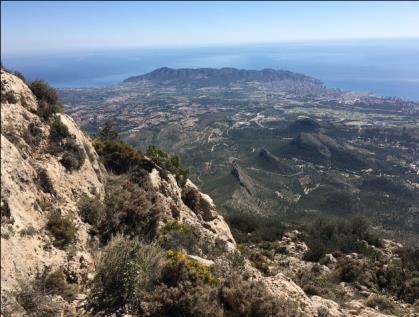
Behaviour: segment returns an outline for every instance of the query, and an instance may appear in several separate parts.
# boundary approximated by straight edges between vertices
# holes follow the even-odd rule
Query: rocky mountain
[[[376,254],[375,266],[384,272],[404,259],[396,250],[401,246],[389,241],[375,247],[374,240],[361,230],[356,242],[360,251],[351,255],[329,254],[318,263],[313,258],[315,246],[304,242],[301,232],[289,229],[274,240],[238,244],[229,227],[210,197],[204,194],[187,178],[176,157],[152,147],[144,154],[123,142],[109,126],[105,126],[94,140],[87,136],[68,115],[61,113],[55,93],[43,82],[35,81],[28,84],[22,79],[1,69],[1,305],[2,316],[311,316],[361,316],[414,315],[414,280],[409,280],[409,290],[401,293],[407,302],[382,294],[373,277],[364,279],[372,284],[369,288],[352,277],[353,271],[348,263],[357,269],[369,263],[368,253]],[[327,279],[337,272],[347,272],[343,283],[329,285],[333,295],[323,294],[324,288],[314,290],[315,276]],[[237,163],[233,163],[235,176],[251,193],[253,182]],[[276,157],[266,151],[259,156],[270,161],[275,169],[279,163]],[[350,230],[344,233],[353,238],[358,233]],[[305,258],[308,251],[312,251],[310,262]],[[256,236],[248,232],[245,237]],[[308,275],[310,284],[304,280]]]
[[[127,78],[123,83],[138,83],[143,81],[147,81],[164,85],[176,84],[177,85],[205,86],[216,86],[228,84],[251,82],[283,82],[287,81],[296,83],[323,86],[321,81],[305,75],[283,70],[266,69],[260,70],[248,70],[232,68],[223,68],[219,69],[213,68],[198,68],[194,69],[190,68],[178,69],[163,67],[143,75]]]

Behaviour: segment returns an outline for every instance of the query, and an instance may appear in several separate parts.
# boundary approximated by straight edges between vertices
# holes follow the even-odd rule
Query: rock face
[[[163,226],[165,222],[175,220],[179,222],[190,226],[196,229],[207,244],[216,246],[222,250],[229,252],[235,250],[236,244],[232,235],[229,227],[222,216],[218,212],[210,197],[198,191],[197,187],[189,180],[187,182],[183,190],[179,187],[174,176],[170,174],[165,177],[163,179],[155,168],[150,174],[151,181],[155,190],[158,194],[159,207],[162,213],[161,221]]]
[[[67,261],[67,253],[50,246],[50,242],[45,230],[48,206],[52,204],[64,214],[77,214],[77,201],[83,195],[103,197],[104,193],[103,181],[106,174],[101,165],[88,137],[79,129],[71,118],[63,114],[59,115],[63,123],[74,137],[75,141],[83,151],[86,158],[80,170],[68,172],[55,156],[47,153],[47,141],[50,130],[49,125],[36,114],[38,104],[34,95],[22,80],[2,70],[1,74],[2,90],[1,115],[1,191],[2,213],[1,260],[1,277],[2,293],[15,289],[19,279],[30,279],[37,272],[48,266],[57,267],[64,265]],[[85,258],[89,258],[87,247],[87,226],[77,218],[77,235],[76,248],[80,254],[85,254]],[[30,129],[36,129],[39,140],[35,145],[30,137]],[[16,102],[12,103],[2,97],[6,94],[14,95]],[[52,187],[47,190],[42,182],[48,182]]]

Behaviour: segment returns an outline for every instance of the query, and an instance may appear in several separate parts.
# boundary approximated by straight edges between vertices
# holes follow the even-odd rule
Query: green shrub
[[[170,221],[164,225],[160,230],[159,232],[161,235],[165,235],[171,232],[175,231],[183,233],[192,233],[193,231],[192,227],[189,226],[178,222],[176,221]]]
[[[34,123],[32,121],[25,130],[23,134],[23,137],[26,143],[31,146],[38,146],[40,143],[42,139],[42,129]]]
[[[146,191],[154,191],[154,188],[152,182],[150,178],[149,173],[146,169],[142,168],[143,164],[145,161],[141,162],[141,167],[137,166],[128,171],[127,173],[131,181],[138,185]]]
[[[61,304],[53,300],[48,294],[43,287],[39,282],[35,281],[35,283],[31,284],[22,282],[16,295],[16,299],[18,303],[22,306],[28,316],[41,317],[57,317],[61,315],[64,309]]]
[[[219,302],[218,297],[218,289],[206,284],[200,284],[196,285],[188,281],[182,281],[175,287],[169,287],[164,284],[158,285],[153,292],[142,299],[141,309],[138,313],[139,316],[157,316],[184,317],[193,317],[197,316],[204,317],[220,317],[224,316],[222,307]]]
[[[38,116],[42,118],[47,121],[55,114],[61,112],[62,112],[62,110],[61,106],[55,105],[51,105],[46,102],[41,100],[42,101],[38,101],[38,105],[37,112]]]
[[[38,108],[37,112],[39,116],[47,120],[54,114],[58,112],[62,112],[62,107],[58,100],[58,96],[56,90],[48,85],[47,83],[41,80],[35,80],[30,83],[29,87],[38,100]]]
[[[174,174],[177,182],[179,186],[184,187],[188,178],[189,174],[189,169],[180,166],[180,159],[178,156],[170,155],[161,149],[153,145],[149,145],[145,154],[149,157],[158,165],[162,168]]]
[[[175,265],[170,267],[170,277],[167,281],[163,271],[163,280],[165,283],[157,286],[153,292],[142,298],[141,310],[138,315],[185,317],[202,316],[215,317],[219,316],[236,317],[246,316],[265,317],[290,316],[297,317],[302,315],[297,312],[297,306],[294,302],[288,301],[282,301],[269,294],[264,285],[260,282],[253,282],[245,280],[242,276],[238,275],[229,276],[223,283],[208,283],[194,273],[194,270],[189,268],[182,259],[183,255],[180,253],[176,253],[176,258]]]
[[[153,316],[192,317],[197,316],[210,317],[225,316],[229,317],[250,316],[261,317],[269,316],[273,317],[282,316],[300,316],[295,303],[290,301],[282,301],[269,294],[265,286],[260,282],[246,280],[240,275],[228,276],[226,280],[221,280],[207,267],[189,258],[181,251],[170,250],[166,252],[166,258],[160,248],[155,245],[151,245],[117,236],[106,247],[97,267],[97,273],[92,284],[92,290],[88,299],[92,312],[106,315],[117,312],[141,316]],[[174,228],[184,230],[179,225],[170,225],[169,233]]]
[[[380,269],[377,271],[378,279],[378,284],[380,289],[384,290],[400,299],[412,304],[419,299],[419,250],[411,247],[402,247],[395,251],[399,258],[398,260],[394,260],[388,264],[386,268]]]
[[[120,236],[116,236],[106,247],[98,264],[95,277],[92,284],[92,289],[88,299],[95,311],[103,311],[113,313],[124,306],[128,306],[130,311],[134,311],[139,309],[135,307],[138,299],[142,297],[144,293],[152,291],[160,278],[164,264],[165,258],[163,251],[157,246],[153,244],[145,244],[135,240],[129,240]]]
[[[344,296],[344,290],[340,290],[338,285],[335,284],[332,279],[327,276],[317,272],[317,267],[313,267],[311,270],[307,269],[303,269],[299,270],[294,279],[297,284],[303,289],[306,294],[311,296],[316,295],[328,299],[341,302]]]
[[[96,226],[99,222],[101,218],[104,211],[104,206],[101,201],[96,198],[86,196],[85,194],[79,201],[78,204],[79,213],[81,217],[82,220],[90,224]]]
[[[42,168],[37,171],[37,181],[43,192],[48,193],[55,195],[56,192],[54,188],[51,180],[46,170]]]
[[[107,140],[119,140],[119,136],[118,132],[113,126],[113,125],[112,121],[106,121],[101,128],[98,129],[98,131],[97,138],[104,141]]]
[[[165,284],[169,286],[173,287],[177,285],[183,281],[189,281],[202,282],[206,284],[216,284],[218,281],[218,279],[207,267],[196,261],[187,257],[183,251],[173,250],[168,250],[166,253],[168,260],[163,270],[162,275],[162,279]]]
[[[113,140],[109,139],[104,140],[100,139],[94,139],[93,144],[97,152],[101,157],[106,169],[116,174],[121,174],[125,173],[134,168],[142,164],[143,158],[142,154],[131,146],[126,143],[122,141],[117,139]]]
[[[269,257],[266,256],[257,250],[252,250],[248,255],[248,257],[253,266],[263,273],[265,274],[269,274]]]
[[[47,275],[46,276],[44,282],[44,287],[48,294],[59,295],[65,299],[70,301],[74,300],[78,292],[78,288],[76,284],[70,284],[68,283],[65,275],[61,269],[59,269]]]
[[[119,138],[118,133],[113,127],[112,123],[108,121],[99,129],[97,136],[93,141],[94,147],[102,159],[105,166],[108,170],[116,174],[121,174],[133,171],[145,170],[150,171],[154,168],[153,164],[144,159],[143,154],[138,150],[123,141]],[[147,155],[157,164],[162,168],[174,174],[179,185],[183,187],[186,183],[189,174],[189,170],[180,166],[180,161],[178,156],[171,156],[162,150],[152,145],[147,148]],[[141,174],[137,172],[138,180],[145,180]],[[136,181],[134,176],[132,181]]]
[[[42,317],[56,317],[64,315],[67,316],[75,316],[75,312],[67,310],[59,301],[53,301],[50,295],[60,295],[66,300],[70,301],[74,300],[78,290],[77,285],[67,283],[65,274],[60,269],[52,273],[47,269],[41,274],[37,274],[34,281],[30,283],[26,282],[20,282],[19,289],[16,294],[16,298],[18,302],[25,310],[29,316]]]
[[[16,71],[15,70],[14,75],[19,78],[25,83],[27,83],[27,81],[24,75],[22,75],[24,74],[18,71]]]
[[[102,241],[106,243],[114,234],[121,233],[130,236],[137,236],[146,238],[153,237],[156,233],[158,221],[160,215],[158,210],[154,208],[151,202],[155,194],[146,192],[136,184],[130,181],[127,176],[119,176],[110,178],[106,186],[105,206],[104,215],[98,226]]]
[[[274,241],[281,239],[285,231],[286,227],[279,216],[264,216],[245,213],[231,213],[226,216],[226,221],[231,227],[233,236],[238,243],[248,243],[246,242],[256,243]]]
[[[76,232],[77,230],[71,215],[63,216],[59,210],[53,210],[49,215],[47,224],[47,228],[52,234],[54,238],[53,245],[61,249],[65,249],[68,245],[74,241]]]
[[[325,254],[339,251],[347,254],[355,252],[373,256],[374,254],[370,248],[366,247],[362,240],[364,240],[373,245],[380,246],[381,242],[379,238],[371,232],[368,220],[364,217],[358,216],[354,216],[349,219],[343,219],[320,217],[305,226],[303,238],[309,249],[304,256],[304,260],[318,262]]]
[[[386,296],[373,294],[374,295],[369,296],[365,303],[367,307],[376,308],[384,313],[397,314],[398,310],[393,302],[388,298]]]
[[[3,89],[1,92],[1,101],[2,103],[6,102],[10,104],[14,104],[18,101],[15,95],[12,91],[7,91],[6,93]]]
[[[269,294],[265,286],[261,282],[253,281],[248,281],[239,276],[233,275],[225,281],[220,290],[220,301],[224,308],[225,316],[235,317],[244,316],[261,317],[272,316],[270,317],[279,316],[293,316],[297,317],[303,315],[298,312],[298,308],[297,304],[291,301],[282,301]]]
[[[81,147],[77,144],[75,140],[71,138],[67,138],[66,142],[62,146],[63,153],[61,158],[60,163],[69,171],[79,170],[83,165],[86,157],[85,153]]]
[[[31,225],[27,226],[29,227],[23,229],[19,232],[20,236],[32,236],[36,234],[38,234],[38,230],[37,230]]]
[[[194,254],[199,253],[199,248],[198,244],[199,240],[199,234],[191,227],[174,221],[168,223],[159,230],[159,242],[162,247],[167,250],[172,249],[176,250],[180,250],[185,249],[188,253],[192,253]]]
[[[50,140],[57,143],[62,141],[62,140],[66,138],[71,137],[71,135],[68,128],[65,124],[63,124],[60,117],[58,116],[53,116],[52,120],[50,123],[50,137],[49,135]]]
[[[81,147],[77,143],[74,136],[70,133],[68,127],[62,123],[60,116],[54,116],[50,123],[50,135],[49,137],[50,141],[48,150],[50,154],[57,155],[61,155],[60,162],[68,171],[72,171],[80,169],[84,162],[86,157],[85,153]]]
[[[241,252],[237,250],[233,252],[230,252],[227,254],[226,259],[232,265],[233,269],[238,269],[240,270],[245,266],[246,262],[245,258]]]
[[[326,254],[328,250],[327,247],[322,239],[313,237],[308,241],[310,241],[308,245],[309,246],[309,250],[305,253],[303,259],[307,261],[311,261],[316,262],[320,260]],[[308,239],[304,241],[307,243]]]
[[[339,267],[339,280],[345,282],[353,282],[357,280],[362,275],[363,271],[364,268],[360,265],[360,263],[354,260],[348,259],[344,259],[344,261],[341,261]]]

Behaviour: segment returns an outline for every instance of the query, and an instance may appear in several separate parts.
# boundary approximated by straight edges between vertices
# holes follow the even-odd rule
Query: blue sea
[[[97,87],[118,83],[128,77],[145,73],[164,66],[176,68],[197,67],[233,67],[247,69],[261,69],[265,68],[284,69],[309,75],[320,79],[328,86],[347,90],[366,91],[382,96],[395,96],[411,100],[419,101],[419,38],[411,39],[376,40],[357,40],[317,42],[220,46],[207,46],[183,48],[154,48],[77,51],[61,51],[26,54],[2,54],[2,62],[5,67],[23,72],[29,79],[43,79],[58,88],[75,87]]]

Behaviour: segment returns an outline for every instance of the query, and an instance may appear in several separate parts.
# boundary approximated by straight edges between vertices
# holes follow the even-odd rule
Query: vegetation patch
[[[58,116],[53,116],[51,121],[50,124],[50,133],[49,137],[52,142],[57,143],[61,142],[62,141],[66,138],[71,137],[71,135],[68,128],[65,124],[63,124],[60,117]]]
[[[307,295],[311,296],[315,295],[335,301],[339,302],[343,302],[345,297],[345,290],[342,289],[328,276],[319,272],[316,266],[311,269],[302,269],[298,272],[296,276],[295,281],[304,291]]]
[[[220,291],[220,301],[224,308],[225,316],[252,316],[256,317],[275,316],[293,316],[298,317],[303,316],[298,310],[298,306],[295,302],[287,300],[281,300],[269,294],[266,289],[265,285],[260,282],[246,280],[242,276],[234,275],[226,280]]]
[[[10,223],[13,224],[13,219],[11,215],[11,212],[8,200],[2,197],[1,202],[0,208],[1,210],[1,224],[6,224]]]
[[[15,95],[12,91],[7,91],[1,90],[1,101],[2,103],[6,102],[10,104],[14,104],[18,101]]]
[[[381,295],[373,294],[366,300],[365,304],[369,307],[377,309],[381,311],[382,312],[400,316],[400,312],[395,305],[392,300],[385,296]]]
[[[65,249],[68,245],[74,241],[76,232],[77,231],[72,215],[62,216],[60,210],[53,210],[49,215],[47,223],[47,229],[50,231],[54,238],[53,245],[61,249]]]
[[[166,253],[168,260],[164,269],[163,274],[163,278],[166,284],[170,286],[174,286],[178,284],[186,275],[194,275],[194,277],[199,279],[208,284],[216,284],[218,281],[218,279],[207,267],[196,261],[187,257],[183,251],[172,250],[168,250]]]
[[[38,234],[38,230],[37,230],[31,225],[27,226],[29,227],[23,229],[19,232],[20,236],[35,236],[33,235]]]
[[[195,254],[200,252],[199,245],[198,247],[200,237],[199,236],[192,227],[174,221],[168,223],[159,230],[159,242],[161,246],[165,249],[182,250]]]
[[[102,217],[104,210],[104,206],[102,202],[98,199],[93,197],[89,197],[85,195],[79,200],[78,205],[79,213],[80,215],[82,220],[90,224],[95,226],[98,224]]]
[[[60,269],[51,273],[50,270],[45,270],[42,274],[38,273],[34,281],[30,283],[26,282],[20,282],[19,290],[17,291],[16,296],[17,301],[25,310],[30,316],[58,316],[64,313],[67,316],[75,316],[74,311],[66,311],[64,306],[59,301],[55,301],[52,299],[52,295],[57,295],[61,296],[66,300],[70,301],[74,300],[78,292],[78,286],[74,284],[69,284],[66,280],[65,274]]]
[[[134,240],[130,240],[121,236],[116,236],[105,248],[97,268],[95,277],[93,281],[91,293],[89,297],[89,301],[94,311],[101,311],[114,312],[127,305],[130,311],[135,311],[139,308],[135,307],[145,292],[152,291],[155,285],[160,278],[165,260],[164,252],[157,246],[153,244],[147,244]]]
[[[41,169],[38,170],[37,175],[37,181],[40,187],[43,192],[55,195],[56,192],[54,188],[51,180],[46,169],[41,168]]]
[[[53,116],[53,117],[50,123],[49,148],[49,153],[56,155],[61,155],[60,163],[69,171],[79,170],[84,163],[85,159],[85,154],[83,150],[77,143],[74,136],[70,133],[68,127],[62,123],[60,116]]]
[[[148,156],[158,165],[164,169],[167,170],[175,175],[177,183],[182,187],[184,187],[188,178],[189,174],[189,169],[180,166],[180,160],[179,156],[171,155],[154,145],[149,145],[147,149],[146,154]]]
[[[124,142],[118,139],[94,139],[93,142],[96,151],[100,156],[107,170],[112,172],[116,174],[122,174],[127,172],[131,169],[139,165],[143,162],[143,155],[139,151],[135,149],[131,146]]]
[[[70,138],[63,145],[63,153],[61,159],[59,160],[62,165],[69,171],[79,170],[83,165],[86,157],[84,152],[82,148],[78,145],[74,139]]]
[[[230,213],[226,216],[226,220],[232,230],[232,233],[235,239],[239,243],[249,243],[272,242],[281,239],[287,227],[279,216],[268,216],[256,215],[248,213]]]
[[[151,238],[155,236],[157,228],[158,221],[160,214],[157,208],[152,204],[153,194],[146,191],[138,185],[132,182],[128,176],[122,175],[110,178],[106,186],[105,207],[103,216],[97,227],[101,237],[102,242],[107,242],[114,234],[121,233],[131,237],[135,237]]]
[[[23,137],[24,139],[27,144],[33,147],[39,145],[42,139],[42,130],[38,125],[33,122],[31,122],[28,126],[28,127],[23,133]]]
[[[65,299],[69,301],[74,300],[78,292],[78,288],[77,284],[72,284],[68,283],[65,275],[61,269],[59,269],[51,273],[45,275],[43,281],[44,287],[48,294],[56,295],[60,295]]]
[[[398,258],[394,259],[385,268],[381,267],[376,269],[378,280],[378,284],[381,290],[384,290],[400,299],[412,304],[419,299],[419,250],[412,247],[403,247],[396,250]]]
[[[33,80],[29,85],[29,87],[38,100],[38,107],[37,114],[45,120],[49,120],[51,116],[57,113],[62,112],[62,106],[58,100],[58,96],[56,90],[48,85],[47,83],[41,80]]]
[[[362,239],[372,245],[378,246],[382,245],[380,239],[371,231],[368,220],[364,217],[358,216],[354,216],[348,220],[344,219],[339,219],[320,217],[305,226],[303,238],[309,249],[304,256],[305,260],[317,262],[328,253],[336,251],[340,251],[346,254],[354,252],[367,254],[368,255],[373,255],[373,251],[362,242]]]

